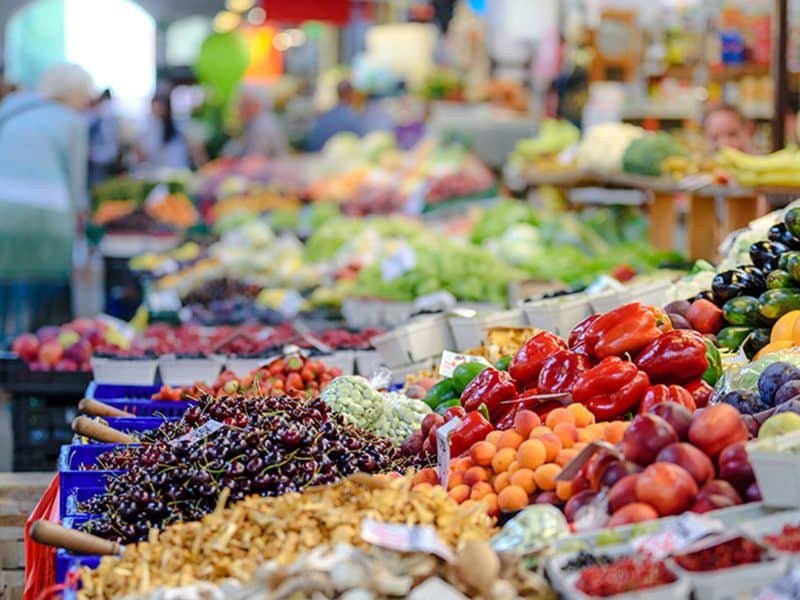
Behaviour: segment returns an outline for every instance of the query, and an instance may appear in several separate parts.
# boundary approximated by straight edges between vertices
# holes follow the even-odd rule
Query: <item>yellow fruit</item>
[[[780,340],[778,341],[771,342],[762,348],[753,358],[754,361],[764,356],[775,352],[793,347],[795,345],[793,341],[789,340]]]
[[[800,310],[796,310],[788,313],[779,318],[777,322],[773,326],[770,337],[770,342],[785,341],[790,341],[798,339],[798,334],[800,334],[800,326],[798,326],[798,317],[800,317]]]

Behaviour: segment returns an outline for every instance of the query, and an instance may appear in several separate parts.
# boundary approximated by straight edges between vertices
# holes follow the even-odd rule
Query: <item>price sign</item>
[[[453,559],[452,551],[441,541],[433,527],[420,525],[412,526],[383,523],[369,518],[362,521],[360,536],[367,542],[380,547],[403,552],[422,552],[436,555],[445,560],[449,561]]]
[[[446,489],[448,484],[450,468],[450,434],[462,421],[458,418],[453,418],[436,430],[438,474],[440,485]]]
[[[182,436],[171,441],[169,445],[176,446],[188,441],[189,445],[193,445],[209,436],[225,426],[223,423],[215,420],[209,420],[206,423]]]
[[[668,527],[662,531],[639,539],[634,542],[634,547],[641,552],[646,552],[653,555],[657,560],[674,553],[683,551],[705,537],[722,532],[724,527],[721,521],[701,515],[690,513],[685,513],[679,517]]]
[[[484,358],[480,356],[474,356],[456,353],[445,350],[442,355],[438,371],[443,377],[452,377],[454,371],[457,366],[464,363],[480,363],[491,367],[491,364]]]

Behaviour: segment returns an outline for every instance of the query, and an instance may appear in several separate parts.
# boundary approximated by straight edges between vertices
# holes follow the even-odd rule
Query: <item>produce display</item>
[[[723,169],[738,183],[743,186],[754,187],[760,186],[787,187],[797,187],[800,183],[797,174],[797,168],[800,163],[800,157],[796,150],[788,149],[781,150],[765,156],[757,156],[748,154],[729,148],[724,148],[717,154],[716,163]]]
[[[674,557],[675,562],[682,568],[692,572],[704,572],[730,568],[747,564],[761,562],[765,555],[765,549],[756,543],[743,537],[739,537],[698,551],[680,555]]]
[[[587,567],[580,572],[576,584],[576,588],[587,595],[603,597],[649,589],[673,583],[677,578],[663,562],[657,562],[647,559],[640,561],[633,558],[622,558],[608,564]]]

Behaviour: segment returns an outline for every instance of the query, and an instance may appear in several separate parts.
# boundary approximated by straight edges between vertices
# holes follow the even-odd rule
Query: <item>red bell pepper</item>
[[[444,411],[443,415],[445,422],[447,422],[454,418],[462,418],[466,416],[466,410],[461,406],[453,406]]]
[[[581,373],[591,368],[592,364],[587,356],[570,350],[561,350],[552,355],[543,362],[539,375],[537,387],[540,393],[550,393],[571,392]]]
[[[675,330],[664,334],[645,347],[636,358],[635,363],[642,370],[655,382],[674,383],[685,382],[700,378],[708,367],[707,350],[705,340],[701,334],[692,330]]]
[[[658,384],[649,387],[645,392],[640,402],[639,414],[645,414],[649,412],[651,408],[657,404],[665,402],[674,402],[679,404],[694,412],[697,408],[694,400],[690,392],[683,387],[676,385],[667,386],[662,384]]]
[[[486,405],[492,420],[505,412],[508,407],[503,402],[517,398],[517,388],[508,373],[490,367],[485,369],[475,376],[462,393],[461,402],[464,409],[468,412],[477,411],[482,403]]]
[[[588,330],[593,323],[603,315],[599,314],[593,314],[583,320],[574,327],[568,339],[568,345],[571,350],[581,353],[586,354],[587,352],[586,338]]]
[[[494,430],[492,424],[488,421],[478,412],[469,412],[461,421],[451,434],[450,441],[450,453],[453,457],[458,456],[469,450],[474,443],[484,440],[489,433]]]
[[[638,369],[635,364],[623,360],[618,357],[607,357],[596,366],[581,375],[572,392],[574,400],[583,404],[593,413],[598,420],[613,420],[635,409],[649,385],[649,379],[646,373]]]
[[[599,360],[610,356],[634,356],[672,327],[669,317],[658,308],[636,302],[624,305],[606,313],[589,325],[585,335],[586,352]]]
[[[702,379],[700,379],[683,384],[683,386],[692,396],[697,408],[702,408],[706,406],[714,393],[714,387]]]
[[[513,357],[509,365],[508,371],[521,389],[523,389],[536,384],[538,376],[544,361],[557,351],[566,349],[566,343],[560,338],[554,334],[543,330],[528,340]]]

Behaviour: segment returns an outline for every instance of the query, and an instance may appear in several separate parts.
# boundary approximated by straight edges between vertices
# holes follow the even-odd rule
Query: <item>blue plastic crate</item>
[[[156,385],[145,385],[139,386],[106,384],[102,384],[92,381],[87,387],[84,394],[85,397],[102,401],[117,399],[150,399],[153,394],[159,391],[160,386]]]
[[[119,470],[101,470],[82,468],[97,465],[97,459],[101,454],[119,446],[115,444],[89,444],[80,446],[62,446],[58,460],[59,482],[59,504],[60,514],[67,514],[67,499],[76,493],[75,490],[93,488],[105,488],[108,479],[123,472]]]
[[[187,409],[196,403],[186,401],[168,401],[117,399],[108,399],[102,401],[110,406],[123,410],[139,417],[161,416],[175,418],[181,418]]]
[[[63,504],[64,508],[61,513],[62,518],[67,517],[86,516],[87,513],[80,511],[78,507],[79,504],[88,500],[93,497],[104,493],[106,489],[104,486],[96,487],[74,487],[64,496]]]
[[[63,583],[69,571],[84,566],[91,568],[96,568],[99,564],[102,557],[97,555],[74,555],[63,549],[58,549],[55,556],[56,566],[56,583]],[[69,517],[62,519],[62,525],[67,528],[71,529],[75,529],[82,523],[88,520],[87,516]]]
[[[147,417],[108,417],[104,419],[110,427],[115,429],[135,436],[146,431],[151,431],[157,429],[165,422],[174,422],[179,419],[175,417],[149,416]],[[83,437],[76,434],[73,438],[72,445],[84,445]]]

